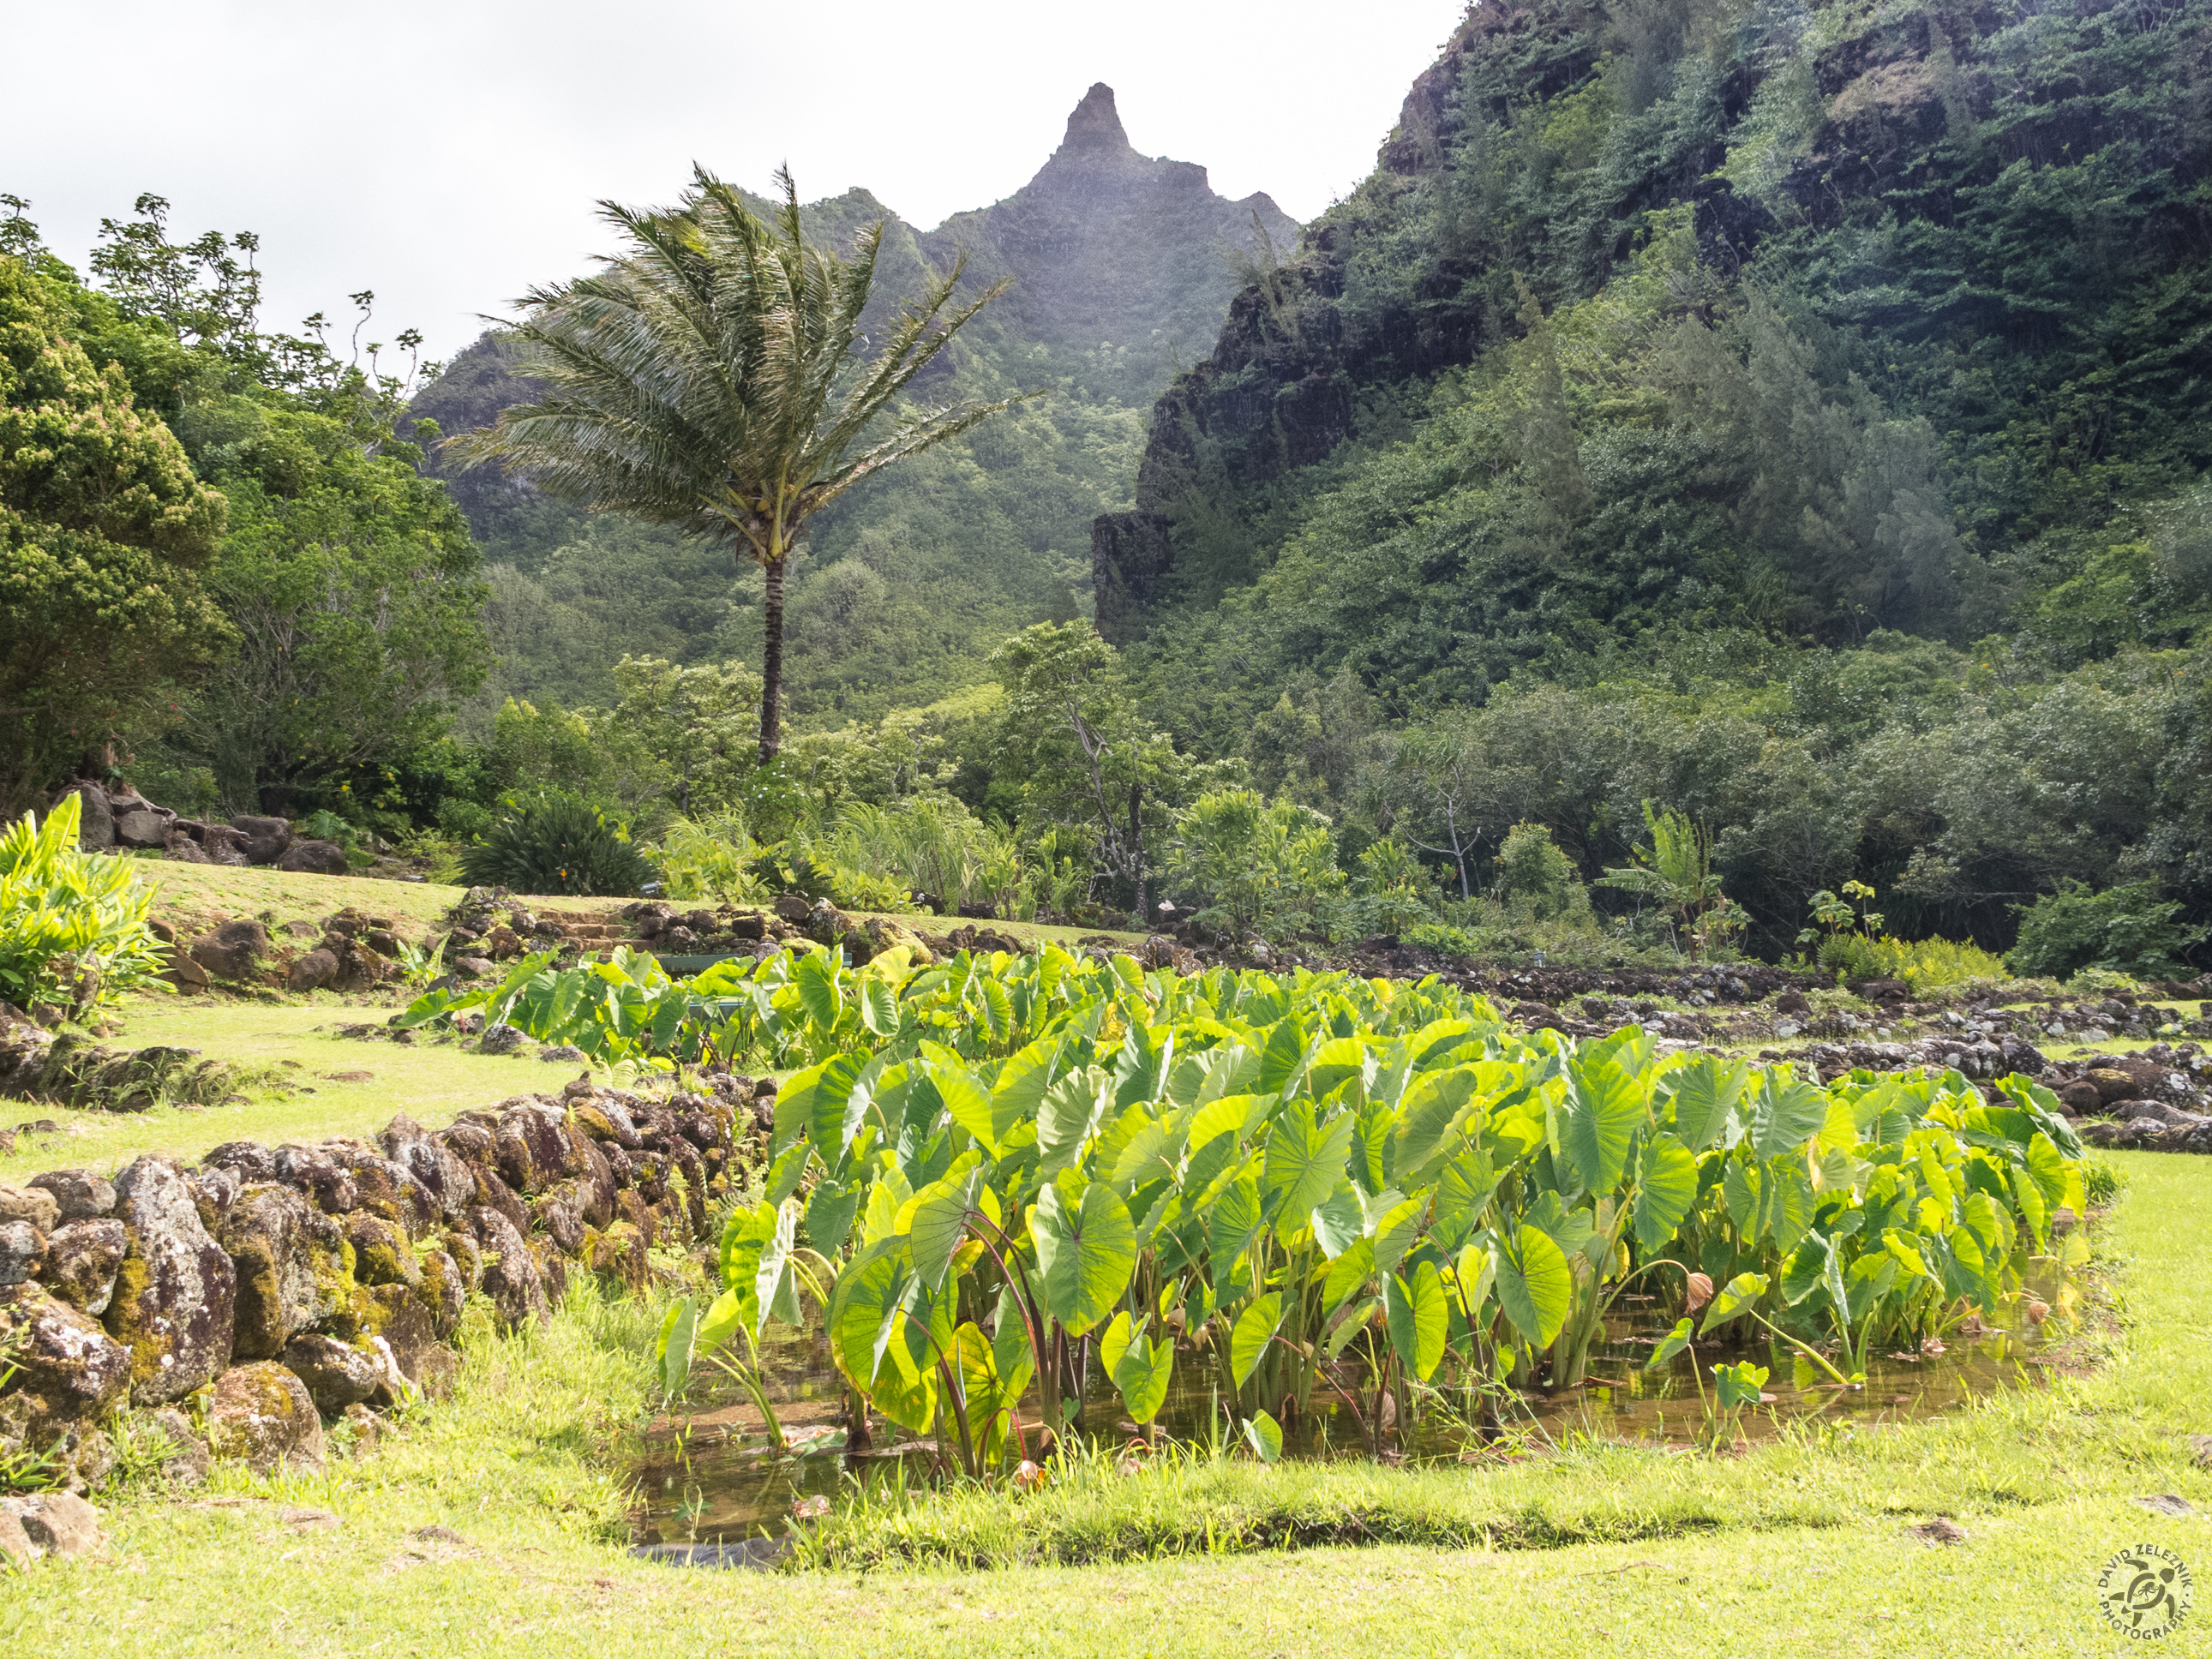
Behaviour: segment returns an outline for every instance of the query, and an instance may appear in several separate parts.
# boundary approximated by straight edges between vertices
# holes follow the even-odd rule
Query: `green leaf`
[[[681,1393],[688,1381],[692,1363],[697,1316],[696,1304],[688,1296],[673,1304],[664,1318],[656,1345],[656,1365],[664,1397],[672,1397]]]
[[[860,1182],[836,1183],[825,1181],[817,1184],[807,1204],[805,1218],[805,1235],[811,1247],[825,1257],[835,1257],[847,1240],[864,1188]]]
[[[1212,1277],[1217,1291],[1222,1289],[1241,1255],[1259,1236],[1266,1224],[1256,1179],[1248,1172],[1221,1191],[1208,1221],[1208,1252]]]
[[[1662,1369],[1688,1346],[1692,1340],[1692,1321],[1686,1316],[1680,1319],[1665,1338],[1662,1339],[1643,1369],[1648,1371]]]
[[[1497,1278],[1498,1299],[1510,1322],[1534,1347],[1548,1347],[1564,1324],[1571,1305],[1572,1285],[1566,1257],[1553,1241],[1538,1228],[1523,1225],[1509,1243],[1501,1239]]]
[[[874,1036],[887,1036],[896,1033],[899,1025],[899,1014],[896,996],[891,987],[878,979],[867,979],[861,983],[860,988],[860,1008],[863,1026]]]
[[[808,1020],[819,1030],[825,1033],[835,1029],[842,1015],[844,1004],[837,969],[830,951],[811,951],[799,958],[793,969],[793,983]]]
[[[1296,1017],[1282,1019],[1271,1031],[1261,1057],[1260,1069],[1255,1088],[1260,1093],[1275,1093],[1283,1091],[1297,1073],[1305,1054],[1306,1039]]]
[[[1644,1141],[1637,1158],[1637,1182],[1632,1224],[1638,1247],[1648,1255],[1655,1255],[1671,1240],[1698,1197],[1698,1175],[1697,1158],[1673,1136],[1662,1133]]]
[[[1310,1212],[1310,1224],[1324,1257],[1333,1261],[1341,1255],[1362,1234],[1364,1217],[1356,1193],[1348,1182],[1340,1184],[1330,1196]]]
[[[1137,1261],[1134,1225],[1122,1200],[1103,1182],[1086,1182],[1070,1171],[1041,1191],[1033,1213],[1032,1226],[1042,1279],[1042,1296],[1048,1310],[1071,1335],[1083,1335],[1109,1316],[1127,1285]]]
[[[1700,1329],[1700,1336],[1709,1335],[1717,1326],[1730,1322],[1766,1293],[1770,1281],[1765,1273],[1747,1272],[1737,1275],[1721,1289],[1707,1309]]]
[[[1796,1306],[1821,1288],[1824,1273],[1830,1262],[1832,1251],[1828,1242],[1818,1234],[1808,1234],[1784,1264],[1779,1289],[1787,1305]]]
[[[1341,1113],[1324,1127],[1315,1128],[1302,1103],[1300,1109],[1287,1110],[1278,1118],[1267,1139],[1261,1182],[1269,1215],[1294,1221],[1302,1219],[1333,1192],[1343,1178],[1357,1120],[1349,1113]]]
[[[1243,1432],[1247,1443],[1262,1463],[1272,1464],[1279,1460],[1282,1446],[1282,1433],[1279,1426],[1269,1414],[1263,1411],[1255,1413],[1243,1423]]]
[[[1476,1092],[1479,1077],[1472,1066],[1462,1066],[1422,1074],[1408,1088],[1397,1112],[1395,1131],[1389,1149],[1388,1176],[1402,1187],[1413,1184],[1432,1158],[1443,1147],[1453,1124]]]
[[[994,1159],[1000,1153],[1002,1127],[993,1096],[975,1079],[963,1070],[939,1064],[925,1064],[922,1069],[930,1084],[933,1085],[946,1113]]]
[[[1381,1297],[1370,1297],[1349,1310],[1331,1330],[1325,1347],[1329,1358],[1335,1358],[1369,1322],[1374,1312],[1381,1304]]]
[[[1364,1237],[1357,1238],[1331,1262],[1324,1280],[1323,1302],[1325,1313],[1332,1311],[1354,1295],[1373,1277],[1375,1259],[1372,1241]]]
[[[1624,1171],[1633,1133],[1647,1118],[1647,1098],[1641,1085],[1613,1065],[1587,1066],[1576,1062],[1568,1065],[1566,1096],[1562,1107],[1560,1139],[1570,1163],[1585,1190],[1600,1194],[1611,1194]]]
[[[948,1173],[915,1194],[909,1229],[915,1267],[923,1283],[934,1293],[944,1283],[953,1255],[964,1236],[975,1188],[981,1178],[972,1152]]]
[[[1378,1276],[1391,1274],[1419,1237],[1430,1200],[1425,1193],[1406,1200],[1392,1206],[1379,1218],[1373,1238],[1374,1267]]]
[[[1763,1162],[1798,1150],[1826,1124],[1828,1103],[1825,1091],[1801,1080],[1784,1080],[1780,1068],[1771,1068],[1763,1073],[1753,1109],[1749,1139],[1755,1156]]]
[[[1236,1320],[1231,1336],[1231,1373],[1236,1386],[1241,1389],[1250,1378],[1284,1316],[1284,1299],[1280,1292],[1270,1292],[1253,1301]]]
[[[1674,1133],[1693,1152],[1701,1152],[1723,1139],[1729,1130],[1747,1079],[1747,1069],[1740,1063],[1705,1056],[1669,1074],[1669,1102],[1674,1117]]]
[[[1133,1333],[1127,1329],[1128,1315],[1125,1312],[1116,1316],[1115,1327],[1122,1330],[1125,1337],[1118,1348],[1109,1352],[1112,1333],[1101,1350],[1102,1360],[1132,1418],[1140,1424],[1151,1422],[1164,1402],[1172,1378],[1174,1349],[1172,1341],[1152,1342],[1147,1339],[1141,1326]]]
[[[1417,1266],[1410,1284],[1404,1276],[1394,1275],[1383,1283],[1386,1322],[1393,1346],[1408,1372],[1425,1382],[1442,1359],[1449,1331],[1449,1302],[1435,1263],[1424,1261]]]

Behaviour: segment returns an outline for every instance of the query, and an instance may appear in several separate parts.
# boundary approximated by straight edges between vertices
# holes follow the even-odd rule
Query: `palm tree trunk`
[[[776,757],[780,746],[781,682],[783,635],[783,589],[785,560],[780,557],[765,566],[763,678],[758,757],[760,763],[766,766]]]

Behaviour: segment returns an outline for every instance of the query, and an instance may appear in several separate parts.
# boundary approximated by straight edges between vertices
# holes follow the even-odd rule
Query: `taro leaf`
[[[1231,1369],[1235,1385],[1240,1389],[1249,1380],[1282,1318],[1285,1303],[1280,1292],[1270,1292],[1253,1301],[1236,1320],[1231,1338]]]
[[[656,1346],[656,1364],[664,1397],[672,1397],[681,1392],[688,1381],[691,1367],[697,1318],[697,1307],[693,1298],[685,1296],[671,1307],[664,1319]]]
[[[899,1013],[896,994],[891,987],[878,979],[868,979],[860,985],[859,1005],[863,1027],[876,1036],[888,1036],[898,1030]]]
[[[803,1140],[787,1147],[771,1164],[766,1183],[766,1197],[771,1204],[780,1204],[797,1190],[813,1153],[812,1148]]]
[[[1034,1358],[1029,1330],[1012,1283],[1001,1286],[993,1343],[995,1370],[1009,1401],[1018,1401],[1034,1372]]]
[[[1632,1224],[1638,1245],[1646,1255],[1653,1255],[1671,1239],[1695,1202],[1698,1193],[1698,1174],[1696,1157],[1673,1136],[1662,1133],[1645,1140],[1638,1150]]]
[[[1449,1331],[1449,1302],[1435,1263],[1425,1261],[1418,1265],[1409,1283],[1403,1275],[1392,1275],[1383,1285],[1386,1321],[1393,1347],[1407,1370],[1419,1379],[1426,1382],[1442,1359]]]
[[[1172,1174],[1175,1159],[1170,1153],[1170,1129],[1165,1122],[1151,1121],[1139,1107],[1131,1110],[1121,1121],[1135,1131],[1115,1152],[1109,1180],[1116,1189],[1126,1194],[1147,1182]]]
[[[1421,1193],[1393,1206],[1380,1218],[1373,1239],[1375,1269],[1378,1275],[1392,1274],[1419,1236],[1428,1205],[1428,1195]]]
[[[1741,1361],[1736,1364],[1716,1366],[1713,1372],[1717,1385],[1717,1403],[1720,1409],[1726,1410],[1760,1403],[1765,1398],[1761,1389],[1769,1375],[1768,1370]]]
[[[1733,1320],[1767,1292],[1769,1283],[1768,1276],[1753,1271],[1738,1274],[1719,1291],[1706,1310],[1699,1332],[1701,1338],[1711,1334],[1717,1326]]]
[[[695,1333],[694,1351],[713,1352],[739,1330],[744,1316],[739,1297],[736,1291],[726,1289],[714,1300],[698,1322]]]
[[[1749,1138],[1755,1156],[1763,1162],[1797,1150],[1826,1124],[1828,1100],[1824,1091],[1801,1080],[1784,1081],[1778,1070],[1764,1073],[1753,1111]]]
[[[943,1285],[953,1255],[966,1232],[969,1215],[981,1175],[971,1152],[942,1177],[915,1195],[908,1228],[915,1270],[933,1293]]]
[[[1584,1189],[1599,1194],[1611,1194],[1622,1175],[1635,1131],[1647,1117],[1646,1093],[1638,1082],[1612,1064],[1586,1065],[1577,1061],[1569,1065],[1560,1133],[1561,1147]]]
[[[993,1091],[994,1137],[1000,1139],[1014,1123],[1035,1120],[1053,1079],[1062,1046],[1059,1036],[1050,1037],[1030,1043],[1011,1056],[1000,1066]]]
[[[1334,1261],[1362,1237],[1363,1214],[1356,1194],[1349,1184],[1340,1182],[1330,1196],[1310,1211],[1310,1221],[1324,1257]]]
[[[1036,1120],[1039,1147],[1047,1172],[1057,1171],[1075,1161],[1085,1139],[1095,1130],[1111,1097],[1110,1078],[1100,1068],[1085,1067],[1061,1077],[1047,1090]]]
[[[1270,1033],[1261,1056],[1255,1091],[1263,1094],[1282,1091],[1296,1077],[1305,1054],[1306,1037],[1295,1017],[1282,1019]]]
[[[1483,1242],[1478,1241],[1461,1249],[1455,1269],[1463,1317],[1477,1327],[1486,1322],[1485,1308],[1495,1286],[1497,1258]]]
[[[794,1074],[781,1085],[777,1094],[773,1146],[778,1152],[804,1133],[823,1150],[825,1161],[833,1164],[845,1145],[845,1108],[861,1074],[864,1061],[857,1055],[841,1054]]]
[[[1031,1217],[1046,1308],[1072,1336],[1086,1334],[1112,1312],[1137,1264],[1134,1225],[1122,1200],[1103,1182],[1086,1182],[1071,1171],[1042,1189]]]
[[[1855,1324],[1891,1291],[1898,1276],[1899,1265],[1896,1259],[1885,1252],[1863,1256],[1853,1263],[1847,1276],[1848,1321]]]
[[[964,1322],[955,1330],[951,1348],[953,1371],[959,1386],[971,1435],[981,1442],[988,1433],[988,1421],[1007,1400],[991,1342],[975,1323]]]
[[[1346,1036],[1326,1042],[1317,1049],[1307,1072],[1308,1088],[1316,1100],[1326,1098],[1346,1080],[1358,1076],[1364,1083],[1374,1076],[1376,1062],[1373,1055],[1357,1036]]]
[[[1261,1463],[1273,1464],[1280,1458],[1282,1445],[1282,1432],[1280,1427],[1268,1413],[1263,1411],[1255,1413],[1243,1425],[1246,1443]]]
[[[1784,1264],[1779,1286],[1785,1303],[1795,1307],[1824,1287],[1824,1280],[1832,1260],[1832,1249],[1826,1239],[1817,1234],[1808,1234]]]
[[[1188,1144],[1194,1155],[1224,1134],[1230,1135],[1232,1145],[1265,1114],[1268,1097],[1240,1093],[1217,1097],[1201,1107],[1191,1121]]]
[[[1739,1235],[1748,1241],[1757,1237],[1763,1172],[1757,1166],[1732,1157],[1728,1162],[1723,1182],[1723,1199],[1729,1218]]]
[[[1435,1197],[1435,1222],[1438,1229],[1454,1231],[1462,1240],[1476,1223],[1504,1173],[1495,1168],[1489,1155],[1479,1147],[1468,1146],[1445,1165],[1439,1177]]]
[[[1671,1332],[1661,1340],[1644,1368],[1646,1371],[1657,1370],[1665,1366],[1688,1346],[1692,1340],[1692,1321],[1686,1316],[1679,1321]]]
[[[802,1006],[812,1025],[825,1032],[835,1028],[842,1014],[844,1004],[836,967],[829,951],[817,951],[800,957],[793,969],[793,982]]]
[[[996,1042],[1003,1042],[1011,1035],[1013,1026],[1012,1008],[1005,988],[996,978],[986,977],[979,981],[977,988],[983,1023],[991,1038]]]
[[[1498,1299],[1510,1322],[1534,1347],[1548,1347],[1564,1324],[1571,1306],[1572,1285],[1565,1255],[1549,1237],[1535,1227],[1524,1225],[1499,1254],[1497,1278]]]
[[[1376,1309],[1382,1305],[1382,1298],[1370,1297],[1351,1308],[1331,1330],[1325,1346],[1328,1357],[1333,1359],[1366,1327]]]
[[[1930,1271],[1920,1250],[1917,1236],[1894,1228],[1886,1231],[1883,1239],[1884,1249],[1903,1270],[1917,1279],[1931,1279],[1936,1277]]]
[[[2045,1247],[2049,1217],[2044,1191],[2030,1170],[2016,1167],[2010,1171],[2015,1200],[2022,1215],[2026,1219],[2039,1252]]]
[[[1745,1066],[1707,1056],[1674,1072],[1670,1078],[1674,1133],[1692,1152],[1704,1151],[1723,1139],[1728,1131],[1746,1080]]]
[[[1172,1341],[1152,1342],[1147,1339],[1141,1324],[1129,1334],[1118,1352],[1109,1352],[1112,1333],[1109,1329],[1108,1344],[1102,1345],[1101,1358],[1133,1419],[1141,1424],[1150,1422],[1164,1405],[1172,1377],[1174,1348]],[[1126,1330],[1128,1316],[1125,1311],[1116,1316],[1114,1328]]]
[[[1333,1261],[1324,1280],[1323,1301],[1324,1311],[1331,1311],[1356,1295],[1374,1274],[1374,1254],[1371,1240],[1358,1237]]]
[[[928,1079],[933,1085],[945,1112],[994,1158],[999,1157],[1004,1129],[994,1097],[965,1071],[941,1065],[929,1064],[923,1068]]]
[[[1395,1182],[1409,1186],[1444,1143],[1454,1121],[1478,1090],[1478,1075],[1471,1066],[1422,1074],[1409,1087],[1396,1115],[1395,1133],[1388,1149],[1386,1175]]]
[[[1359,1115],[1349,1166],[1352,1179],[1370,1195],[1381,1190],[1385,1182],[1384,1167],[1386,1150],[1391,1140],[1393,1117],[1388,1108],[1370,1102]]]
[[[805,1209],[805,1227],[809,1245],[825,1257],[836,1257],[848,1237],[864,1188],[860,1182],[838,1183],[824,1181],[817,1185]]]
[[[1220,1192],[1208,1222],[1208,1248],[1212,1274],[1217,1291],[1224,1285],[1239,1258],[1266,1225],[1256,1181],[1249,1172]]]
[[[1349,1113],[1341,1113],[1325,1126],[1314,1127],[1308,1109],[1286,1110],[1277,1120],[1268,1137],[1261,1179],[1270,1215],[1279,1218],[1302,1218],[1335,1189],[1344,1175],[1357,1120]]]

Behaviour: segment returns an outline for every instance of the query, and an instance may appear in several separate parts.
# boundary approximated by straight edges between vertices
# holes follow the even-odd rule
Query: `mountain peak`
[[[1132,148],[1118,114],[1113,88],[1103,82],[1094,83],[1070,115],[1060,150],[1062,155],[1083,152],[1121,152]]]

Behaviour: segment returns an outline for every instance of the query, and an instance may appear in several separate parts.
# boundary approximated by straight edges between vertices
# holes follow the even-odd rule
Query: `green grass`
[[[2100,1234],[2100,1257],[2123,1321],[2109,1363],[2092,1376],[1996,1399],[1952,1419],[1712,1460],[1590,1448],[1505,1470],[1237,1469],[1206,1475],[1218,1544],[1239,1504],[1480,1517],[1497,1523],[1486,1548],[1402,1545],[1206,1554],[1203,1515],[1188,1514],[1152,1558],[1096,1565],[765,1575],[684,1571],[632,1561],[615,1547],[623,1506],[606,1450],[646,1406],[644,1308],[605,1305],[587,1289],[532,1340],[473,1341],[457,1393],[375,1451],[321,1478],[262,1482],[228,1470],[204,1494],[147,1493],[111,1507],[109,1559],[40,1565],[0,1594],[0,1641],[19,1652],[216,1654],[694,1654],[702,1650],[821,1654],[1157,1654],[2114,1653],[2124,1644],[2094,1619],[2090,1581],[2114,1550],[2141,1540],[2168,1545],[2197,1567],[2199,1608],[2163,1651],[2205,1653],[2212,1522],[2150,1515],[2130,1500],[2168,1491],[2212,1510],[2212,1474],[2191,1466],[2184,1435],[2212,1429],[2212,1234],[2197,1224],[2212,1167],[2197,1159],[2118,1153],[2127,1189]],[[990,1504],[992,1536],[1067,1534],[1083,1510],[1127,1517],[1202,1494],[1147,1489],[1148,1475],[1103,1490]],[[1905,1528],[1937,1513],[1957,1519],[1967,1541],[1929,1548]],[[309,1504],[340,1516],[336,1532],[294,1532],[276,1504]],[[413,1540],[411,1529],[434,1523],[462,1534],[463,1547]]]
[[[0,1101],[0,1127],[46,1118],[62,1125],[63,1136],[21,1137],[15,1154],[0,1159],[0,1182],[58,1167],[114,1169],[143,1152],[158,1152],[191,1158],[222,1142],[239,1139],[311,1141],[335,1134],[371,1134],[403,1110],[429,1127],[441,1127],[462,1109],[488,1106],[514,1094],[555,1090],[582,1068],[508,1056],[488,1056],[424,1042],[408,1046],[337,1038],[340,1024],[382,1023],[398,1002],[390,999],[376,1004],[166,997],[135,1000],[125,1006],[107,1042],[118,1047],[184,1044],[246,1068],[247,1104],[191,1109],[161,1106],[135,1115],[73,1110],[42,1102]],[[340,1073],[368,1073],[367,1081],[337,1081]],[[280,1077],[289,1087],[267,1086]]]

